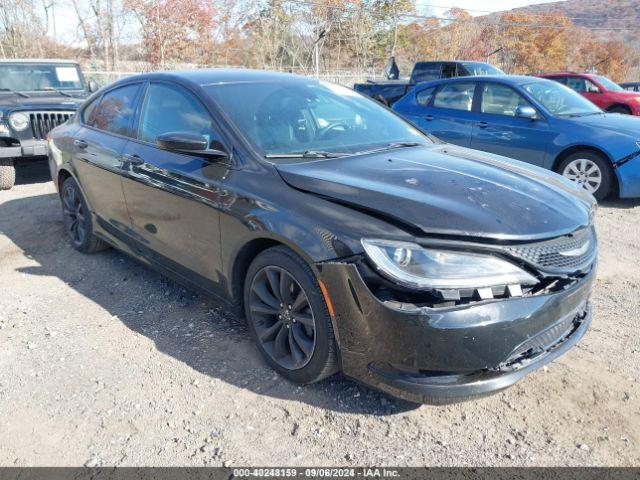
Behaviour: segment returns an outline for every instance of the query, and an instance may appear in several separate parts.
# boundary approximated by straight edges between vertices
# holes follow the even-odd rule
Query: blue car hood
[[[594,127],[598,129],[604,129],[618,133],[626,134],[633,137],[636,140],[640,140],[640,118],[632,115],[608,113],[598,114],[572,118],[571,120],[582,124]]]
[[[589,211],[595,200],[561,177],[551,172],[516,161],[456,146],[439,144],[431,146],[407,148],[379,153],[290,164],[280,164],[276,167],[285,181],[291,186],[371,213],[429,234],[441,234],[468,237],[480,237],[504,240],[528,240],[548,238],[571,232],[589,222]]]

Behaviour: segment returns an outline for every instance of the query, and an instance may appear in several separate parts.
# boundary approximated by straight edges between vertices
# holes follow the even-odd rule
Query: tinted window
[[[578,92],[598,92],[599,88],[592,82],[585,78],[581,77],[566,77],[566,85],[570,88]]]
[[[433,105],[434,107],[452,109],[456,110],[471,111],[472,107],[475,88],[475,83],[467,83],[457,82],[449,84],[443,86],[441,90],[436,93]]]
[[[412,75],[412,81],[415,83],[432,80],[439,79],[441,78],[441,73],[442,63],[417,63],[414,67]]]
[[[528,102],[518,93],[508,86],[497,84],[485,84],[482,90],[482,96],[481,109],[482,113],[494,114],[510,116],[515,116],[516,109],[521,106],[530,106]]]
[[[90,126],[94,120],[95,109],[98,104],[100,100],[100,96],[88,104],[84,109],[82,115],[82,121]]]
[[[92,118],[88,118],[89,125],[102,130],[122,135],[131,136],[131,126],[134,113],[135,102],[136,96],[140,88],[139,84],[134,84],[114,89],[104,94],[100,102],[90,114]]]
[[[155,143],[157,137],[162,134],[172,132],[189,132],[201,134],[211,143],[212,139],[212,122],[211,117],[201,104],[189,93],[178,87],[160,83],[151,83],[148,89],[141,116],[139,131],[139,138],[144,141]]]
[[[423,106],[428,106],[429,103],[432,97],[436,87],[429,87],[431,88],[427,88],[420,91],[416,94],[416,99],[417,103]]]

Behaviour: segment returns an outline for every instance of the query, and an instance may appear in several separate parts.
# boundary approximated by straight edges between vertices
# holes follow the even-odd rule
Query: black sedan
[[[595,274],[597,244],[593,222],[594,198],[557,174],[515,161],[439,142],[376,103],[346,88],[299,76],[243,70],[201,70],[147,74],[121,80],[92,95],[72,120],[50,133],[50,166],[60,194],[66,230],[75,249],[88,254],[112,246],[182,282],[219,299],[245,317],[257,345],[268,363],[285,378],[300,383],[316,382],[341,370],[348,376],[392,394],[417,402],[450,402],[503,389],[567,351],[582,337],[590,321],[589,298]]]

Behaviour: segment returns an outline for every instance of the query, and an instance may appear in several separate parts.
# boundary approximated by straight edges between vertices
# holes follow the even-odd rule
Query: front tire
[[[14,161],[11,159],[0,159],[0,190],[10,190],[15,184],[15,177],[16,177]]]
[[[601,155],[593,151],[586,150],[576,152],[563,159],[558,168],[558,173],[581,186],[595,197],[599,201],[607,197],[611,192],[613,184],[613,172],[610,163]]]
[[[336,344],[329,311],[314,273],[306,262],[291,250],[283,246],[267,249],[256,257],[249,267],[244,284],[244,306],[247,323],[257,346],[270,366],[281,375],[295,383],[306,384],[317,382],[339,371]]]
[[[61,199],[63,211],[63,221],[65,228],[73,247],[77,250],[83,253],[94,253],[108,248],[107,244],[98,238],[93,233],[93,229],[91,213],[77,183],[74,178],[71,177],[63,182],[61,190]]]

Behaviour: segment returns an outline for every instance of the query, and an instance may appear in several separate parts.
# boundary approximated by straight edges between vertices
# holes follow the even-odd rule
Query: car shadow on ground
[[[84,255],[71,248],[63,230],[58,197],[55,193],[5,201],[0,207],[0,234],[6,236],[23,251],[25,256],[36,262],[37,266],[19,267],[18,271],[24,274],[56,277],[110,313],[112,321],[120,321],[130,329],[151,339],[158,350],[188,365],[195,370],[211,377],[262,395],[302,402],[333,411],[379,415],[389,415],[418,408],[416,404],[402,401],[359,385],[338,375],[317,384],[301,387],[291,383],[279,376],[265,364],[250,338],[244,320],[222,310],[216,302],[193,293],[123,254],[111,249],[94,255]]]
[[[640,198],[623,198],[625,199],[617,198],[611,198],[599,202],[601,206],[609,208],[624,209],[629,209],[634,208],[640,206]]]
[[[16,185],[20,185],[44,183],[51,181],[50,170],[46,159],[35,159],[37,160],[23,161],[19,162],[16,167]]]

